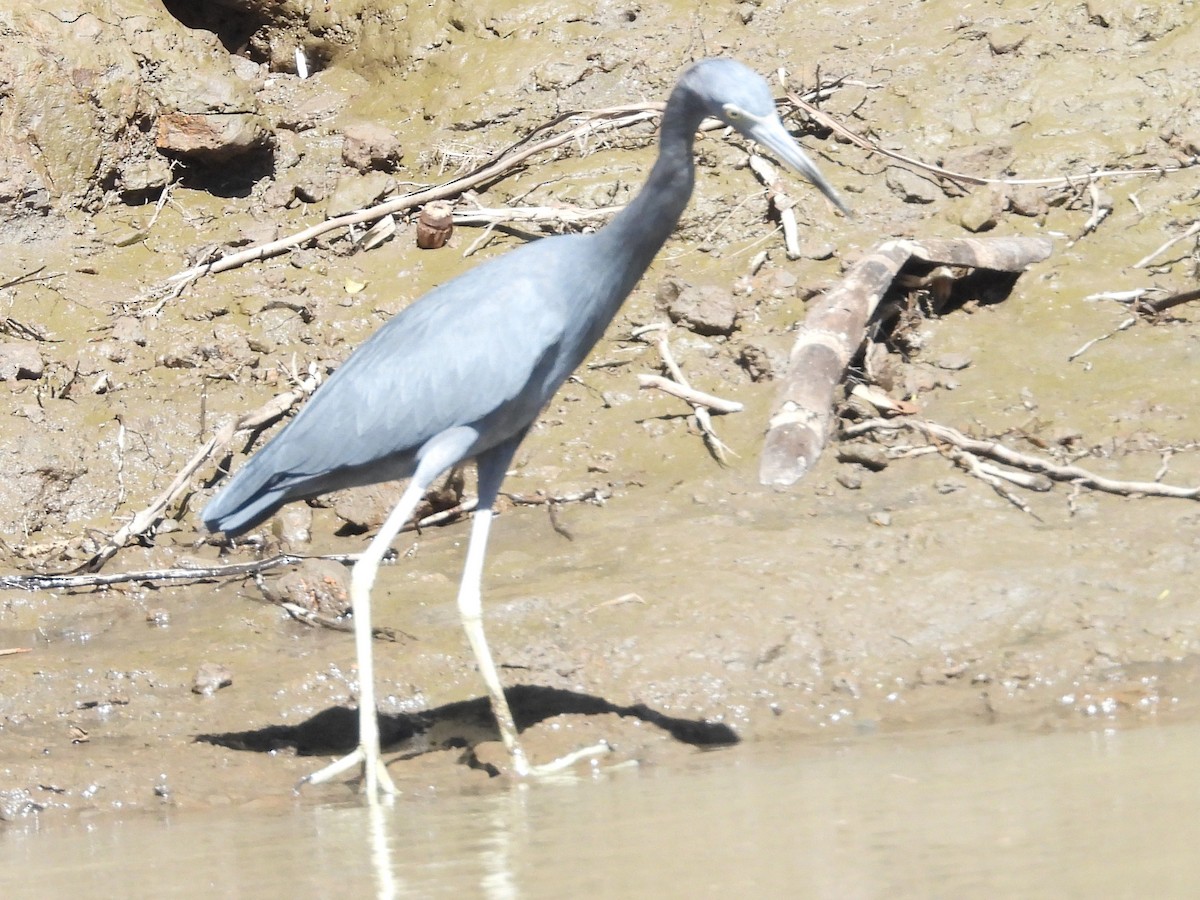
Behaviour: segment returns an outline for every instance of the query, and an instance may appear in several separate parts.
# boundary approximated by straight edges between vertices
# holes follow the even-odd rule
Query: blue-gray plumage
[[[394,790],[380,758],[374,697],[369,603],[371,586],[382,556],[433,480],[453,465],[474,457],[479,472],[478,499],[458,601],[461,615],[516,774],[525,775],[556,769],[598,749],[594,747],[545,767],[529,766],[482,631],[480,584],[492,505],[513,455],[541,409],[588,354],[674,228],[689,199],[694,184],[693,139],[701,120],[713,115],[764,146],[811,181],[843,211],[843,203],[779,122],[767,84],[741,63],[714,58],[697,63],[682,73],[662,116],[659,156],[642,191],[606,226],[591,234],[558,236],[531,243],[469,271],[420,298],[377,331],[323,385],[298,415],[241,469],[201,515],[208,529],[236,534],[256,526],[287,502],[353,486],[411,477],[395,510],[353,569],[351,591],[360,678],[360,742],[357,751],[306,779],[321,782],[362,763],[368,795]]]

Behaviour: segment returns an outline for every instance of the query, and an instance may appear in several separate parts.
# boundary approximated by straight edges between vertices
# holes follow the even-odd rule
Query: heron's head
[[[808,179],[836,206],[844,213],[850,212],[844,202],[785,128],[777,113],[774,100],[767,84],[760,76],[742,64],[731,59],[706,59],[695,64],[683,75],[683,80],[710,114],[734,128],[746,137],[765,147],[782,162]]]

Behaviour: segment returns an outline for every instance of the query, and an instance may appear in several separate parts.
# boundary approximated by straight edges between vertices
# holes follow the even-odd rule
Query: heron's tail
[[[200,515],[209,531],[220,531],[232,536],[242,533],[266,520],[292,498],[286,484],[280,484],[268,467],[256,466],[259,457],[253,457],[207,505]]]

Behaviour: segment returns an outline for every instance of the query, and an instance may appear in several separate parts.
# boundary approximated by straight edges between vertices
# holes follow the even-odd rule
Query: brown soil
[[[1030,515],[934,453],[893,462],[877,473],[827,457],[793,490],[759,488],[756,457],[773,388],[768,372],[809,298],[870,247],[895,236],[1052,235],[1056,254],[1021,277],[1003,303],[968,305],[913,327],[907,359],[891,358],[897,395],[908,385],[925,417],[1035,453],[1069,455],[1108,477],[1200,484],[1192,410],[1200,383],[1195,303],[1114,334],[1071,362],[1069,356],[1131,315],[1114,301],[1083,302],[1097,291],[1194,288],[1198,272],[1194,235],[1137,269],[1132,265],[1197,220],[1200,169],[1074,186],[959,189],[817,134],[804,141],[859,215],[847,222],[796,181],[807,259],[787,261],[742,146],[713,133],[699,140],[700,180],[684,222],[592,358],[543,415],[505,488],[515,494],[560,496],[600,488],[606,503],[506,507],[494,530],[485,597],[490,636],[536,759],[604,736],[622,758],[670,763],[697,745],[1004,721],[1045,729],[1195,719],[1200,713],[1200,608],[1194,576],[1200,508],[1192,501],[1120,497],[1067,488],[1022,496]],[[362,0],[304,18],[292,2],[207,4],[203,21],[185,4],[39,2],[0,11],[10,52],[0,66],[0,200],[5,206],[0,368],[10,416],[0,440],[0,523],[6,572],[68,571],[164,489],[214,427],[286,390],[291,370],[327,372],[390,314],[475,261],[461,258],[479,233],[460,227],[444,250],[417,250],[411,223],[380,248],[360,253],[340,234],[285,256],[200,280],[158,306],[163,280],[217,250],[291,232],[386,193],[438,182],[564,111],[663,97],[689,58],[728,53],[767,74],[784,65],[794,85],[844,76],[823,107],[882,146],[981,177],[1027,179],[1188,162],[1199,152],[1200,25],[1180,5],[1113,2],[936,4],[763,2],[705,7],[545,3],[441,4],[408,22],[394,5]],[[30,651],[0,657],[0,816],[221,804],[280,793],[353,739],[354,654],[348,635],[296,623],[249,581],[0,594],[0,647]],[[403,791],[487,784],[489,762],[503,765],[452,603],[468,524],[462,520],[399,540],[400,562],[380,574],[376,620],[399,637],[377,644],[385,733],[414,758],[390,766]],[[743,401],[746,411],[716,420],[736,459],[716,465],[674,399],[637,392],[635,373],[657,367],[653,348],[628,340],[633,326],[667,319],[655,296],[666,278],[737,294],[730,335],[682,317],[671,346],[695,387]],[[480,202],[601,206],[626,200],[654,156],[650,130],[546,158],[488,188]],[[197,513],[218,481],[209,463],[186,503],[106,564],[106,573],[249,559],[279,546],[271,528],[262,547],[227,550],[198,530]],[[356,553],[387,492],[315,508],[306,553]],[[399,142],[382,150],[342,161],[343,133],[365,122]],[[169,114],[196,131],[164,137],[157,123]],[[1096,230],[1082,233],[1096,202],[1112,206]],[[306,47],[312,77],[294,75],[295,47]],[[480,258],[519,243],[500,234]]]

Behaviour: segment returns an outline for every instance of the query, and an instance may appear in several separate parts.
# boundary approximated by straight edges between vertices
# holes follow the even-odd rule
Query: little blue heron
[[[693,190],[693,140],[702,119],[712,115],[768,149],[809,180],[844,212],[842,201],[781,124],[768,85],[740,62],[711,58],[688,67],[674,87],[662,116],[659,156],[642,191],[609,224],[593,233],[556,236],[530,243],[475,268],[421,297],[385,324],[342,364],[292,421],[244,465],[201,514],[207,528],[234,536],[261,523],[286,503],[345,488],[405,478],[411,479],[393,511],[353,568],[350,588],[359,675],[359,743],[356,751],[304,779],[320,783],[361,764],[368,796],[396,791],[381,759],[374,689],[370,595],[379,565],[390,545],[436,477],[454,465],[475,458],[478,476],[478,496],[458,598],[458,609],[515,773],[521,777],[554,771],[603,748],[590,748],[541,767],[529,764],[485,638],[481,615],[481,581],[493,504],[515,451],[543,407],[586,357],[677,224]]]

